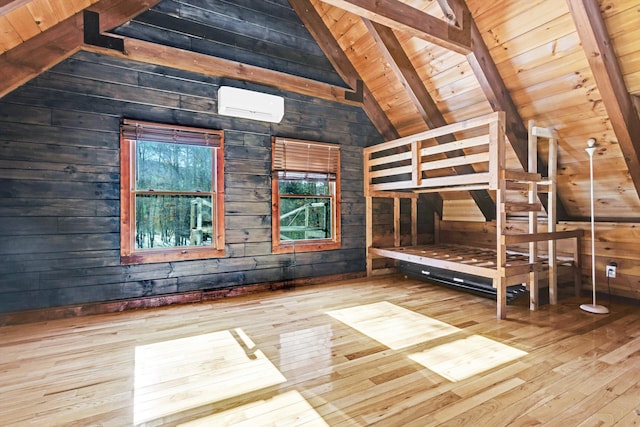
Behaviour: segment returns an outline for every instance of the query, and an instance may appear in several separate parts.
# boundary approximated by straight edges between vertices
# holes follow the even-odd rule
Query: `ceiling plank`
[[[454,26],[447,22],[397,0],[320,0],[322,1],[362,17],[394,29],[400,30],[416,37],[464,55],[468,54],[471,50],[471,42],[468,24],[470,15],[468,10],[462,10],[462,17],[458,19],[463,22],[461,27]]]
[[[364,23],[376,41],[378,46],[397,77],[401,82],[425,122],[430,129],[434,129],[447,125],[446,121],[411,62],[392,29],[363,18]],[[486,190],[469,191],[487,221],[496,219],[496,205]],[[457,174],[469,174],[475,172],[472,166],[468,165],[453,167]],[[444,137],[436,137],[437,143],[443,144],[455,141],[455,137],[451,134]],[[449,152],[448,157],[460,155],[460,153]]]
[[[520,114],[508,90],[473,18],[471,16],[467,25],[470,26],[472,51],[466,57],[479,83],[481,88],[494,111],[504,111],[506,115],[506,135],[522,167],[527,171],[528,165],[528,131]],[[560,221],[569,219],[566,209],[558,195],[556,202],[557,208],[557,217]],[[453,9],[470,13],[464,0],[448,0]],[[546,163],[538,155],[538,172],[546,176],[547,170]],[[546,209],[546,200],[544,196],[541,200]]]
[[[592,71],[605,108],[621,149],[636,191],[640,196],[640,119],[634,107],[634,102],[626,87],[621,69],[612,45],[609,36],[598,2],[594,0],[566,0],[584,50]]]
[[[141,40],[124,37],[124,52],[91,45],[84,45],[82,49],[88,51],[111,56],[189,71],[208,76],[223,77],[250,82],[283,90],[346,104],[361,106],[361,102],[349,100],[346,95],[353,91],[338,86],[242,63]]]
[[[324,23],[321,16],[317,12],[309,0],[288,0],[290,4],[307,29],[341,78],[354,90],[360,77],[350,61],[341,48]]]
[[[0,55],[0,67],[3,71],[4,77],[0,82],[0,98],[77,52],[83,45],[83,13],[77,13],[43,32],[8,51]],[[88,8],[101,14],[101,29],[110,29],[120,25],[140,13],[159,2],[159,0],[103,0]]]
[[[335,69],[345,82],[355,89],[357,81],[363,80],[335,38],[327,27],[319,14],[309,0],[289,0],[290,4]],[[363,105],[365,112],[380,134],[387,140],[397,139],[399,135],[380,106],[375,99],[367,86],[363,82]]]
[[[0,82],[0,98],[7,94],[58,63],[77,52],[83,41],[82,22],[82,17],[76,15],[58,24],[46,31],[32,38],[10,50],[0,55],[0,67],[3,71],[4,77]]]
[[[316,10],[309,0],[288,0],[300,18],[307,29],[311,34],[341,77],[349,84],[354,81],[363,81],[360,75]],[[401,136],[395,128],[382,108],[376,100],[367,85],[363,83],[363,109],[376,128],[386,141],[396,139]],[[443,202],[439,194],[432,194],[423,196],[432,209],[441,217],[443,213]]]

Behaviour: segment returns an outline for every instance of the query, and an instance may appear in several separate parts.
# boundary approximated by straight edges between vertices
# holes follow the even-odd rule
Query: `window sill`
[[[329,242],[307,241],[308,242],[297,241],[295,242],[276,245],[272,246],[272,253],[276,254],[291,253],[322,251],[340,249],[342,243],[333,241]]]
[[[122,265],[154,263],[178,261],[196,260],[201,259],[219,258],[225,255],[224,250],[193,248],[186,248],[181,250],[151,249],[147,251],[130,254],[121,254],[120,261]]]

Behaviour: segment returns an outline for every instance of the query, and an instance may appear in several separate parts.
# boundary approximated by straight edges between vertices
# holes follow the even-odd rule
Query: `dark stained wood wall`
[[[4,312],[234,286],[280,280],[365,271],[365,229],[361,147],[379,142],[381,138],[360,108],[338,104],[233,81],[229,81],[87,53],[79,53],[0,100],[0,277],[0,312]],[[127,118],[225,130],[225,175],[226,257],[220,259],[124,266],[119,263],[119,125],[122,118]],[[271,255],[270,178],[270,139],[272,135],[339,143],[342,147],[342,249],[333,251],[279,255]],[[283,123],[275,125],[261,122],[223,117],[216,114],[216,93],[222,83],[285,96],[285,114]]]
[[[394,247],[394,199],[374,197],[372,200],[372,247]],[[417,243],[421,245],[434,243],[434,211],[432,206],[428,201],[424,194],[418,198],[417,213]],[[400,246],[411,246],[412,242],[411,217],[411,203],[410,199],[405,198],[400,200]],[[397,261],[387,258],[373,258],[373,270],[393,267],[397,265]]]
[[[165,0],[114,31],[118,34],[235,61],[341,86],[346,85],[286,0]]]

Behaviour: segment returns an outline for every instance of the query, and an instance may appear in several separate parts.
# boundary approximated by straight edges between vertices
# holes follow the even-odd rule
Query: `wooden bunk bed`
[[[489,279],[497,294],[497,318],[506,319],[506,286],[525,283],[530,293],[530,309],[535,310],[538,306],[538,288],[540,280],[547,279],[550,304],[557,304],[557,279],[559,266],[570,266],[577,291],[580,286],[580,238],[583,230],[556,231],[556,218],[557,134],[552,130],[529,124],[528,171],[505,169],[505,116],[502,111],[364,148],[364,169],[367,233],[367,274],[373,274],[373,260],[381,257],[458,272]],[[476,248],[438,243],[434,245],[417,246],[417,200],[420,193],[487,190],[494,196],[496,208],[496,243],[494,248]],[[373,199],[379,197],[392,198],[394,202],[394,247],[373,247]],[[411,199],[411,246],[400,246],[400,203],[402,199]],[[507,214],[525,215],[528,223],[526,234],[507,234]],[[548,176],[543,178],[537,171],[538,143],[541,138],[548,141]],[[544,211],[538,196],[547,193],[547,231],[538,232],[538,213]],[[559,260],[556,243],[560,239],[571,239],[569,256]],[[456,174],[454,168],[469,164],[471,173]],[[539,242],[547,242],[546,251],[539,250]]]

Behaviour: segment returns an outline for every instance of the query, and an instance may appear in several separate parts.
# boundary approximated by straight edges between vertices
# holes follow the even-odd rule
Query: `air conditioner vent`
[[[276,123],[278,123],[282,120],[284,113],[284,100],[282,97],[248,90],[225,86],[221,86],[218,90],[218,114],[222,115]]]

